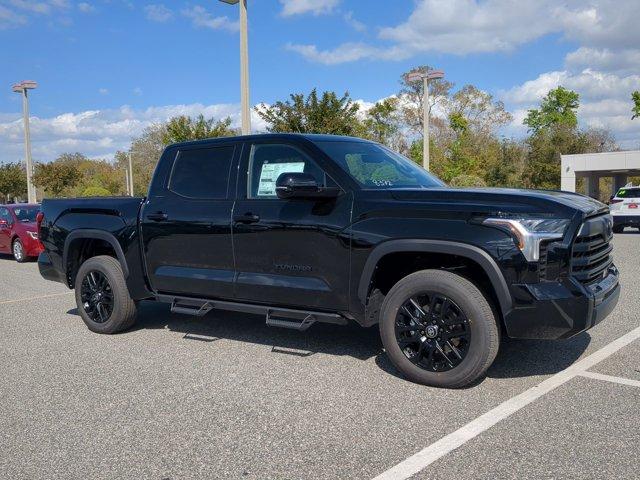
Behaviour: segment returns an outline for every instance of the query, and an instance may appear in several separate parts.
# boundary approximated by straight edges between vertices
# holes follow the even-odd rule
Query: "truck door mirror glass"
[[[327,187],[323,187],[319,186],[314,176],[310,174],[301,172],[286,172],[279,175],[276,182],[276,191],[278,198],[284,199],[295,198],[332,198],[338,196],[339,192],[339,188]]]

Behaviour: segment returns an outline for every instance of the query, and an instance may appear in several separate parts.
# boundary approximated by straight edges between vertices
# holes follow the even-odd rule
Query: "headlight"
[[[516,238],[518,247],[529,262],[535,262],[539,261],[540,243],[546,240],[562,239],[571,220],[567,219],[522,218],[489,218],[483,221],[483,224],[499,227],[509,231]]]
[[[36,232],[28,231],[27,233],[32,239],[37,240],[38,238],[38,233]]]

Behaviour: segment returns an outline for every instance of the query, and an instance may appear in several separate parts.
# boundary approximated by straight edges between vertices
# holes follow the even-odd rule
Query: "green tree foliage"
[[[364,136],[367,138],[390,147],[396,146],[398,141],[398,136],[400,132],[401,126],[398,109],[398,97],[390,97],[377,103],[367,111],[366,116],[363,122]]]
[[[236,129],[231,128],[232,119],[228,117],[222,120],[206,119],[202,114],[195,118],[187,116],[179,116],[171,118],[164,127],[162,139],[165,145],[179,142],[236,135],[240,132]]]
[[[87,158],[79,153],[69,154],[65,153],[50,163],[36,163],[33,178],[33,182],[36,187],[42,188],[47,196],[59,197],[66,190],[74,188],[80,181],[82,177],[79,167],[80,163]]]
[[[634,119],[640,117],[640,91],[635,91],[631,94],[634,105],[632,109],[632,119]]]
[[[98,186],[88,186],[82,193],[82,197],[98,197],[111,196],[113,192],[111,192],[105,188]]]
[[[451,180],[450,185],[454,187],[487,187],[486,182],[481,178],[477,176],[473,175],[462,174],[455,177]]]
[[[255,108],[259,116],[267,123],[269,132],[319,133],[341,135],[357,135],[362,133],[361,121],[358,119],[359,105],[353,101],[347,92],[340,98],[333,92],[325,91],[320,97],[314,88],[309,95],[299,94],[291,94],[289,100],[277,102],[270,106],[262,105]]]
[[[26,197],[27,191],[26,173],[25,171],[20,163],[9,163],[0,165],[0,202],[4,201],[4,200],[17,198],[22,199]]]
[[[543,129],[557,127],[573,129],[577,127],[577,110],[579,106],[579,94],[560,86],[555,89],[549,91],[542,101],[539,109],[530,109],[523,123],[535,134]]]

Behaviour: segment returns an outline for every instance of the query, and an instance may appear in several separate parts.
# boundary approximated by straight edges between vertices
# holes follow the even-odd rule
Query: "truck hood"
[[[579,211],[586,217],[608,212],[608,206],[592,198],[569,192],[545,190],[535,190],[500,188],[471,188],[467,189],[449,188],[435,188],[433,189],[400,189],[387,191],[393,199],[408,202],[459,202],[471,208],[476,207],[480,211],[511,212],[533,213],[537,212],[574,214]]]

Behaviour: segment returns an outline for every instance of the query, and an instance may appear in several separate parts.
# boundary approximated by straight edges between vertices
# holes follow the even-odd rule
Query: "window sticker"
[[[276,196],[276,182],[279,176],[283,173],[300,173],[304,172],[305,162],[290,162],[288,163],[264,163],[262,166],[259,182],[257,196]]]
[[[626,190],[622,189],[618,192],[619,195],[623,195],[626,194]]]

